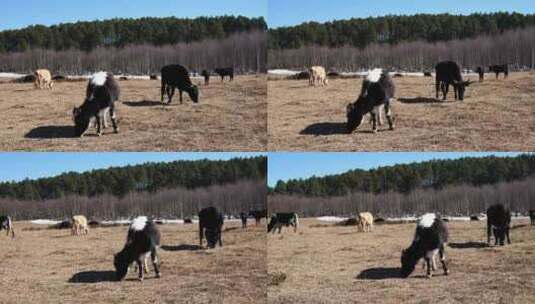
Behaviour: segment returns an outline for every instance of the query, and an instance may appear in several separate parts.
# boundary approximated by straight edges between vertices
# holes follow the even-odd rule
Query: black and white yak
[[[495,240],[495,245],[498,245],[498,241],[501,247],[505,242],[506,237],[508,244],[511,244],[509,234],[511,219],[511,214],[510,210],[505,208],[502,204],[491,205],[487,210],[487,242],[490,247],[491,239],[491,231],[494,236]]]
[[[12,217],[3,215],[1,216],[0,217],[0,231],[2,230],[6,230],[6,234],[8,237],[10,233],[11,234],[11,238],[14,238],[15,236],[13,225],[13,223],[11,218]]]
[[[161,277],[160,276],[159,256],[158,258],[157,250],[160,245],[160,233],[153,221],[144,216],[141,216],[134,219],[129,227],[126,244],[122,250],[114,256],[114,264],[116,271],[116,275],[118,280],[124,279],[128,271],[129,266],[133,263],[136,262],[139,274],[138,276],[139,280],[143,280],[144,276],[144,273],[148,273],[146,260],[149,254],[151,258],[157,278]]]
[[[447,94],[449,89],[449,85],[453,85],[455,100],[464,100],[464,95],[466,87],[470,85],[471,81],[464,81],[461,74],[461,69],[459,65],[455,62],[451,61],[444,61],[439,63],[435,66],[436,78],[436,98],[439,99],[439,90],[441,90],[443,94],[443,100],[446,100]]]
[[[509,73],[508,64],[502,64],[500,65],[493,65],[489,66],[489,72],[494,72],[496,75],[496,79],[498,79],[500,73],[503,73],[504,75],[504,79],[507,78]]]
[[[90,79],[86,91],[86,97],[84,103],[79,107],[75,107],[73,110],[73,118],[75,125],[75,136],[82,137],[89,127],[91,119],[96,119],[97,134],[99,137],[102,133],[102,125],[107,128],[106,120],[106,116],[109,111],[114,131],[116,134],[118,131],[114,102],[118,100],[120,95],[120,89],[112,73],[102,72],[97,72]]]
[[[259,210],[251,210],[248,215],[254,217],[255,221],[256,226],[257,225],[261,223],[262,218],[266,218],[267,220],[267,211],[266,209],[263,209]]]
[[[390,130],[394,130],[394,125],[392,117],[391,102],[395,94],[395,86],[390,76],[381,69],[375,69],[371,71],[363,82],[361,92],[356,102],[348,104],[346,108],[347,122],[347,132],[351,133],[361,125],[364,115],[371,113],[373,126],[373,132],[377,132],[377,122],[382,125],[381,116],[381,108],[384,108],[389,125]]]
[[[225,76],[229,76],[230,81],[232,81],[234,77],[234,68],[232,67],[229,67],[225,68],[217,68],[213,71],[221,77],[221,81],[223,82]]]
[[[438,254],[440,258],[445,276],[448,275],[448,271],[445,254],[445,246],[448,241],[448,230],[446,225],[442,219],[433,213],[428,213],[423,215],[418,222],[414,238],[410,247],[402,251],[401,260],[402,267],[400,275],[405,278],[409,276],[414,270],[416,265],[421,258],[424,258],[427,269],[427,276],[429,279],[432,275],[431,270],[436,270],[435,257]]]
[[[163,104],[164,98],[164,93],[166,93],[168,98],[168,103],[171,103],[173,96],[175,92],[175,88],[179,90],[180,103],[183,103],[182,93],[187,92],[189,96],[194,103],[199,103],[199,90],[197,86],[193,84],[190,78],[188,70],[184,67],[180,65],[176,64],[174,65],[170,65],[164,66],[161,70],[161,101]]]
[[[199,230],[200,246],[202,246],[203,240],[203,234],[206,238],[208,248],[215,248],[217,242],[219,242],[219,247],[223,246],[222,241],[222,227],[224,223],[224,217],[222,213],[218,211],[216,207],[208,207],[201,210],[198,215],[199,217]]]
[[[276,213],[271,216],[270,222],[268,224],[267,228],[268,233],[272,231],[273,235],[274,233],[277,228],[280,235],[283,226],[293,226],[294,228],[294,232],[297,232],[299,222],[297,213]]]

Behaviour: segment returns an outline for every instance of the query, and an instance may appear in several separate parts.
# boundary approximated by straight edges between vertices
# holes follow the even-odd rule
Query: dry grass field
[[[223,229],[228,229],[223,234],[223,246],[208,250],[198,248],[198,225],[167,225],[159,226],[162,236],[162,246],[159,252],[161,260],[161,279],[156,279],[151,264],[149,264],[150,271],[143,282],[137,281],[137,273],[130,272],[123,282],[114,281],[113,255],[122,249],[126,240],[127,226],[91,229],[87,236],[71,236],[69,230],[35,229],[36,225],[24,222],[15,222],[17,236],[13,241],[1,233],[0,238],[2,245],[2,258],[0,264],[0,303],[203,303],[265,303],[267,283],[265,225],[251,226],[243,231],[239,223],[226,223]]]
[[[327,87],[312,88],[308,86],[308,80],[268,80],[268,150],[301,151],[458,151],[535,151],[535,124],[532,119],[535,115],[535,73],[521,72],[523,73],[511,73],[508,80],[496,80],[494,75],[487,74],[484,83],[475,83],[467,88],[464,102],[454,102],[451,86],[446,103],[435,99],[434,77],[408,77],[394,78],[397,89],[393,110],[395,115],[396,130],[389,132],[386,121],[377,134],[371,133],[371,125],[366,117],[364,123],[351,135],[345,133],[346,113],[346,105],[356,100],[360,91],[362,79],[331,79]]]
[[[398,278],[401,250],[409,246],[414,234],[415,224],[377,225],[372,233],[359,233],[354,226],[338,227],[311,219],[301,220],[301,227],[296,234],[290,229],[285,229],[281,235],[268,235],[268,303],[275,303],[535,303],[535,226],[528,226],[527,222],[515,221],[511,235],[512,245],[501,247],[486,247],[485,222],[449,222],[450,240],[446,253],[449,263],[450,275],[444,276],[440,269],[431,279],[427,279],[419,262],[413,275],[406,279]]]
[[[232,82],[221,83],[214,78],[209,86],[200,85],[201,96],[199,104],[193,104],[188,96],[184,93],[184,103],[180,105],[177,91],[171,105],[160,104],[160,81],[138,80],[120,81],[121,95],[117,108],[119,134],[113,134],[111,124],[102,137],[97,137],[95,128],[91,128],[83,139],[73,137],[72,107],[81,105],[84,98],[86,82],[56,82],[52,91],[35,90],[31,84],[0,83],[0,150],[6,151],[21,150],[44,151],[240,151],[264,150],[267,144],[266,131],[267,126],[266,83],[266,76],[239,76]]]

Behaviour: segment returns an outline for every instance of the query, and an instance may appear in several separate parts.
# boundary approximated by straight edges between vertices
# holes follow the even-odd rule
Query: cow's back
[[[176,64],[174,65],[170,65],[164,66],[161,70],[162,83],[177,86],[183,85],[187,86],[191,86],[191,81],[188,70],[184,67],[180,65]]]

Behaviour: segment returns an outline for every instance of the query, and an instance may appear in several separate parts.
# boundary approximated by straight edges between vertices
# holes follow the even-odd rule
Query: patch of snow
[[[0,78],[20,78],[26,76],[25,74],[12,73],[0,72]]]
[[[38,219],[36,220],[32,220],[31,222],[32,224],[43,225],[55,225],[63,221],[52,220],[44,219]]]
[[[287,76],[292,76],[301,73],[301,71],[297,71],[285,69],[275,69],[271,70],[268,70],[268,74],[274,75]]]
[[[348,219],[347,217],[329,216],[320,216],[322,217],[317,217],[316,220],[328,222],[340,222]]]

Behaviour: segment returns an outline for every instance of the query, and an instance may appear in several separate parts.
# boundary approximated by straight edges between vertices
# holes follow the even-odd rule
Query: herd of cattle
[[[424,259],[428,278],[432,276],[432,271],[436,270],[436,256],[438,255],[442,264],[444,274],[448,275],[445,247],[449,238],[447,220],[435,213],[427,213],[419,218],[411,245],[401,253],[401,266],[400,277],[407,277],[413,272],[419,260]],[[144,274],[148,272],[148,258],[150,257],[157,277],[160,277],[160,270],[158,252],[161,236],[155,222],[146,216],[138,216],[132,220],[129,226],[126,243],[121,251],[114,256],[114,263],[117,280],[123,280],[127,274],[129,267],[135,263],[137,267],[139,280],[143,280]],[[224,215],[216,207],[209,207],[202,209],[198,214],[199,222],[199,245],[203,247],[203,238],[206,238],[207,248],[215,248],[217,244],[223,246],[222,238],[224,219]],[[511,223],[511,212],[501,204],[491,205],[487,210],[487,245],[491,245],[491,237],[494,236],[495,245],[511,244],[509,232]],[[296,233],[300,222],[296,212],[284,213],[279,212],[271,215],[266,231],[274,233],[277,229],[280,235],[283,226],[292,226]],[[71,220],[71,229],[72,235],[84,235],[89,233],[89,223],[85,215],[74,215]],[[372,232],[374,223],[374,216],[369,212],[357,213],[354,224],[363,232]],[[267,209],[240,213],[243,229],[247,227],[247,217],[253,217],[258,225],[263,217],[267,219]],[[10,216],[0,216],[0,230],[6,230],[8,235],[15,236],[12,220]],[[535,209],[529,212],[532,225],[535,225]]]
[[[395,85],[393,80],[388,73],[382,69],[373,69],[364,80],[362,86],[361,91],[356,101],[347,105],[346,109],[347,127],[347,132],[352,133],[361,125],[363,118],[366,114],[371,114],[372,126],[372,130],[375,134],[378,129],[377,125],[382,125],[381,109],[384,109],[389,125],[390,130],[394,129],[391,106],[391,102],[395,99]],[[472,82],[469,80],[463,80],[461,67],[455,61],[443,61],[436,64],[435,69],[435,84],[436,98],[439,99],[439,92],[442,92],[443,100],[446,100],[450,85],[453,87],[454,96],[455,100],[463,101],[466,89]],[[308,71],[304,72],[309,78],[309,85],[314,87],[328,85],[327,75],[323,66],[312,66]],[[492,65],[488,67],[488,72],[492,72],[496,74],[497,80],[500,73],[504,73],[504,78],[508,77],[509,71],[507,63],[500,65]],[[475,70],[479,75],[479,80],[481,83],[484,79],[485,68],[479,67]],[[426,72],[423,76],[432,76],[431,72]]]
[[[110,116],[114,132],[118,134],[118,128],[116,118],[115,103],[120,97],[120,88],[113,74],[109,72],[99,72],[92,75],[89,80],[87,87],[84,101],[82,105],[73,109],[73,120],[75,124],[75,130],[74,135],[82,138],[93,120],[98,137],[102,134],[102,128],[107,128],[107,121],[106,117]],[[161,70],[161,102],[164,103],[164,94],[166,94],[168,99],[167,104],[171,103],[176,89],[178,89],[181,104],[183,101],[182,93],[186,92],[194,103],[198,103],[200,94],[198,86],[194,84],[191,80],[189,71],[184,67],[177,64],[164,66]],[[33,78],[35,87],[39,89],[52,89],[53,83],[53,78],[49,70],[45,69],[39,69],[34,72]],[[228,76],[232,82],[234,75],[234,68],[230,67],[228,68],[217,68],[213,71],[220,76],[222,81]],[[201,74],[204,77],[205,85],[209,85],[210,72],[204,69]],[[157,79],[157,75],[151,75],[151,79]]]

